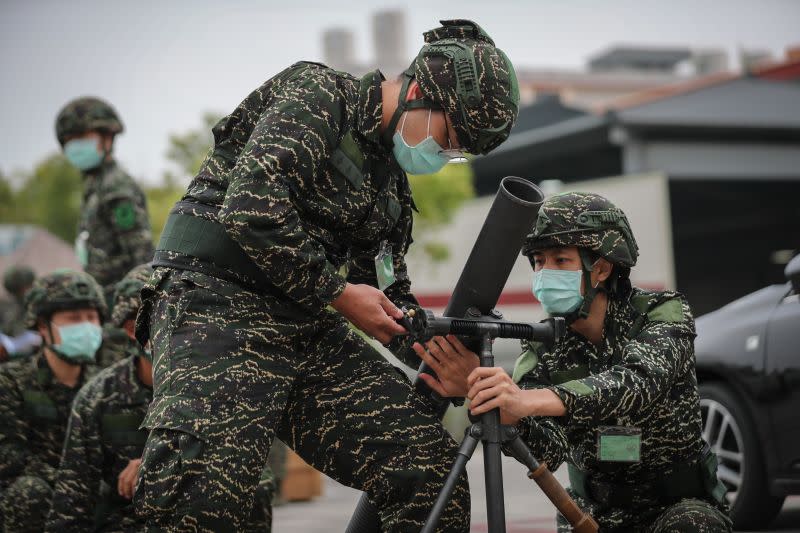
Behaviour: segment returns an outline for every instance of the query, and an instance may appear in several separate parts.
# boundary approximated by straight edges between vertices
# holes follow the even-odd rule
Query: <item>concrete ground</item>
[[[308,533],[332,533],[344,531],[361,494],[326,477],[323,495],[311,502],[286,504],[274,509],[273,531],[277,533],[289,532]],[[554,511],[551,505],[535,484],[527,478],[525,469],[513,460],[504,456],[503,469],[507,523],[507,533],[553,533],[555,529]],[[468,466],[472,499],[472,533],[487,532],[482,454],[479,447]],[[780,515],[770,527],[762,531],[800,532],[800,496],[787,499]],[[566,469],[561,468],[555,476],[566,485]]]

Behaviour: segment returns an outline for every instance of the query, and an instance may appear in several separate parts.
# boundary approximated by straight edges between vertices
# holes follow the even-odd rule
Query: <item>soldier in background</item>
[[[25,532],[41,532],[50,505],[50,500],[63,445],[70,408],[77,392],[94,371],[93,362],[102,339],[101,324],[107,310],[102,288],[86,273],[62,270],[42,277],[35,281],[25,300],[25,326],[38,332],[43,340],[43,347],[32,358],[10,362],[0,367],[0,523],[4,531]]]
[[[534,229],[522,249],[534,268],[532,290],[548,315],[565,317],[569,326],[565,337],[549,350],[540,342],[530,342],[516,364],[512,378],[501,368],[477,368],[478,358],[454,338],[435,338],[425,347],[415,344],[415,350],[434,370],[438,376],[422,375],[426,383],[443,396],[469,396],[474,416],[499,407],[504,424],[515,424],[535,456],[543,460],[553,472],[567,461],[572,495],[578,505],[595,518],[604,532],[646,531],[652,533],[713,533],[730,531],[722,483],[716,479],[717,459],[703,440],[694,355],[694,321],[687,300],[675,291],[647,291],[631,286],[628,274],[638,258],[638,248],[625,214],[605,198],[589,193],[564,193],[545,200]],[[559,515],[558,532],[570,532],[570,525]]]
[[[35,279],[35,273],[30,267],[22,265],[15,265],[8,268],[4,273],[3,280],[4,287],[11,297],[11,300],[0,302],[0,363],[15,358],[29,356],[41,343],[41,339],[38,334],[25,328],[24,321],[24,297],[30,289]]]
[[[107,103],[97,98],[83,97],[69,102],[58,114],[55,125],[56,135],[66,158],[83,173],[83,197],[75,247],[79,262],[104,288],[108,304],[113,296],[114,286],[126,273],[137,265],[151,261],[153,250],[151,231],[144,194],[136,183],[115,161],[112,154],[115,136],[123,131],[123,125],[114,109]]]
[[[147,516],[151,529],[213,531],[241,529],[275,432],[308,463],[343,483],[366,491],[379,512],[384,531],[395,533],[420,530],[457,450],[425,396],[416,394],[408,379],[348,326],[347,320],[382,342],[412,366],[420,362],[404,341],[393,337],[406,331],[394,321],[403,315],[393,303],[414,304],[404,257],[411,242],[413,203],[406,173],[423,174],[437,171],[453,157],[491,151],[506,139],[516,119],[520,95],[511,62],[477,24],[459,19],[425,33],[426,44],[400,79],[388,81],[376,70],[359,79],[316,63],[298,62],[258,87],[214,127],[215,146],[168,220],[156,255],[154,277],[144,288],[137,329],[140,340],[150,334],[154,357],[154,399],[143,426],[150,428],[136,493],[137,511]],[[469,530],[469,493],[464,475],[442,517],[441,530],[457,532]]]

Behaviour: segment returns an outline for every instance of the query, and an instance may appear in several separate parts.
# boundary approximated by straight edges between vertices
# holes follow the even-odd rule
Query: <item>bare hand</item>
[[[129,461],[128,465],[126,467],[120,474],[118,478],[118,492],[121,497],[131,500],[133,496],[136,484],[139,468],[141,464],[141,459],[134,459]]]
[[[414,343],[413,348],[423,361],[429,365],[436,374],[436,376],[424,373],[419,374],[420,378],[433,390],[443,397],[465,397],[469,389],[467,379],[470,374],[479,364],[479,358],[475,353],[469,350],[454,335],[449,335],[445,338],[437,336],[427,342],[424,348],[420,343]]]
[[[385,296],[383,292],[371,286],[363,284],[347,284],[344,291],[331,305],[351,322],[360,330],[373,337],[383,344],[387,344],[394,336],[406,333],[405,329],[394,320],[403,317],[402,312]]]
[[[528,416],[562,416],[566,414],[566,408],[559,396],[549,389],[538,389],[522,390],[501,367],[488,368],[479,366],[470,374],[468,381],[470,388],[468,397],[471,401],[470,410],[473,415],[478,415],[496,408],[500,409],[502,424],[515,424],[522,418]]]

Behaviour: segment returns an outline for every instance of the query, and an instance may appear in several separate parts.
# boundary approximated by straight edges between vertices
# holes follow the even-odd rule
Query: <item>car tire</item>
[[[728,499],[731,506],[730,513],[735,529],[749,529],[766,527],[780,511],[785,497],[774,497],[770,492],[763,460],[763,446],[759,441],[756,429],[742,403],[728,387],[718,382],[702,383],[699,388],[703,428],[703,436],[716,454],[719,462],[718,477],[729,488]],[[709,413],[712,418],[709,422]]]

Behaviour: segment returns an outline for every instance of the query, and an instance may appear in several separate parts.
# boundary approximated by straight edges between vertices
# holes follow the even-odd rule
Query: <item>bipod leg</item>
[[[466,430],[464,438],[459,448],[457,457],[439,494],[427,518],[421,533],[433,533],[446,506],[456,486],[461,475],[465,472],[467,463],[474,453],[482,431],[481,424],[473,424]]]
[[[582,511],[550,471],[545,463],[539,463],[534,457],[529,449],[520,437],[515,427],[511,426],[503,426],[504,440],[507,449],[511,455],[529,469],[528,477],[536,482],[542,491],[571,525],[575,533],[596,533],[599,527],[592,517]]]

